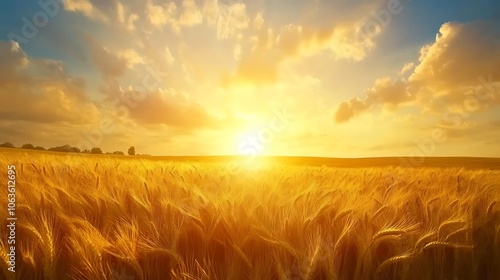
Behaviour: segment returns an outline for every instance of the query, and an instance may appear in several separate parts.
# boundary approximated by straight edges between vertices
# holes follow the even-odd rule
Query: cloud
[[[26,121],[36,123],[62,123],[81,124],[90,123],[96,119],[99,113],[94,103],[89,100],[85,92],[85,84],[84,80],[67,74],[62,62],[46,59],[29,59],[17,43],[0,41],[0,57],[4,63],[0,64],[0,74],[8,73],[7,76],[0,75],[0,118],[4,120],[19,121]]]
[[[74,144],[78,140],[75,136],[80,135],[81,127],[77,125],[73,125],[49,123],[37,123],[19,120],[15,122],[11,120],[0,120],[0,131],[3,137],[3,141],[8,141],[12,143],[16,146],[20,146],[26,143],[30,143],[36,146],[43,146],[46,148],[68,144]]]
[[[137,25],[142,24],[140,20],[142,18],[147,18],[147,5],[146,1],[129,1],[107,0],[57,0],[60,1],[64,1],[64,9],[69,12],[76,13],[80,13],[91,20],[99,22],[104,27],[113,27],[115,32],[119,30],[132,31],[136,30]]]
[[[154,4],[152,0],[148,0],[146,8],[147,8],[146,13],[150,23],[156,26],[160,27],[168,24],[174,32],[180,32],[181,27],[189,27],[198,25],[203,22],[203,17],[202,10],[194,0],[183,0],[180,7],[173,1],[161,4],[160,5]]]
[[[175,61],[175,59],[172,54],[169,48],[167,46],[165,50],[166,61],[168,65],[172,65]]]
[[[28,65],[29,61],[25,53],[23,52],[18,43],[10,42],[6,42],[0,41],[0,59],[2,62],[0,69],[0,84],[4,85],[13,81],[14,78],[18,75],[17,72]]]
[[[183,10],[181,15],[180,16],[179,21],[181,25],[186,26],[192,26],[197,25],[202,23],[203,19],[203,17],[200,8],[199,8],[194,0],[184,0],[182,3]]]
[[[186,95],[178,93],[174,89],[149,91],[145,90],[140,91],[133,88],[124,89],[116,84],[103,88],[103,93],[106,94],[108,102],[119,100],[128,108],[130,118],[142,125],[158,125],[162,124],[167,126],[185,131],[192,131],[197,129],[222,127],[224,121],[219,119],[208,113],[202,105],[192,100]]]
[[[500,103],[500,98],[498,94],[491,94],[492,91],[500,92],[499,84],[500,80],[500,31],[494,21],[476,21],[465,23],[446,23],[442,25],[434,43],[422,46],[418,62],[405,64],[400,74],[404,74],[414,69],[407,80],[399,79],[394,83],[390,83],[388,79],[379,79],[371,89],[367,90],[365,99],[359,101],[363,106],[351,100],[340,104],[335,117],[336,122],[344,122],[366,111],[376,104],[382,105],[386,108],[396,109],[396,105],[412,102],[427,112],[466,111],[471,105],[466,103],[476,102],[474,111],[479,111]]]
[[[500,79],[500,40],[500,31],[497,24],[492,21],[476,21],[467,23],[458,23],[450,22],[442,25],[434,43],[424,46],[421,51],[419,62],[411,76],[409,77],[409,81],[422,86],[431,87],[435,90],[444,91],[453,88],[471,86],[477,85],[477,81],[479,76],[493,75],[495,78]]]
[[[353,98],[347,102],[341,103],[338,108],[335,114],[335,122],[340,123],[345,122],[356,116],[357,116],[365,111],[370,107],[366,103],[366,102],[356,97],[355,97]]]
[[[414,100],[414,96],[411,95],[408,90],[408,86],[406,82],[402,80],[391,81],[389,78],[384,78],[376,81],[374,86],[365,92],[367,96],[366,98],[362,100],[356,97],[346,102],[341,103],[338,107],[334,118],[335,122],[340,123],[349,121],[351,118],[355,117],[368,110],[373,106],[378,105],[383,105],[387,109],[393,111],[397,106]]]
[[[92,1],[86,0],[64,0],[64,9],[71,12],[80,12],[84,14],[86,16],[93,19],[97,19],[106,22],[108,22],[109,19],[99,10],[93,5]]]
[[[404,75],[410,71],[414,69],[415,65],[412,61],[411,63],[406,63],[403,67],[400,73],[402,75]]]
[[[128,68],[138,62],[139,56],[133,50],[124,52],[120,55],[108,49],[99,43],[99,42],[89,35],[84,35],[83,38],[86,43],[87,43],[88,51],[90,55],[90,59],[92,63],[99,71],[105,78],[116,78],[121,76],[125,73]]]
[[[225,7],[226,6],[219,7],[218,12],[216,23],[217,31],[217,37],[220,39],[225,39],[231,37],[235,35],[240,31],[249,28],[249,18],[246,11],[246,5],[243,3],[235,3]]]
[[[87,16],[91,17],[94,11],[94,8],[90,2],[86,0],[65,0],[64,3],[64,7],[67,11],[71,11],[76,12],[76,11],[81,12]]]
[[[261,13],[260,11],[254,18],[253,21],[253,27],[258,30],[260,30],[264,25],[265,22],[262,11]]]
[[[177,23],[174,18],[176,14],[177,10],[177,6],[176,6],[175,2],[169,2],[162,5],[156,5],[151,2],[153,1],[147,1],[147,15],[149,19],[150,23],[156,26],[160,26],[164,25],[168,23],[172,25],[174,29],[178,30]]]
[[[197,103],[192,101],[186,100],[174,93],[158,91],[148,95],[143,101],[139,103],[137,107],[131,110],[131,117],[142,123],[149,124],[165,124],[172,127],[194,129],[198,128],[211,127],[214,125],[216,120],[206,111],[204,107]]]
[[[137,64],[144,64],[145,62],[144,58],[137,53],[138,52],[133,49],[127,49],[118,53],[118,57],[120,57],[126,60],[127,68],[132,68]]]
[[[398,105],[412,100],[413,98],[408,91],[406,82],[402,80],[397,80],[393,82],[388,78],[384,78],[376,81],[374,86],[367,91],[367,97],[366,102],[371,105],[376,104],[387,104]]]
[[[221,3],[216,0],[205,0],[202,9],[203,16],[208,26],[215,28],[218,39],[226,39],[235,36],[239,32],[248,28],[250,24],[250,19],[247,13],[247,7],[245,3],[238,2],[234,3]]]
[[[459,139],[464,140],[468,142],[472,141],[477,143],[482,140],[489,140],[494,139],[499,136],[493,136],[493,134],[498,134],[498,128],[500,127],[500,123],[497,117],[493,117],[493,120],[465,120],[465,119],[460,122],[449,122],[442,120],[437,123],[437,127],[445,133],[447,139]]]
[[[258,13],[253,20],[254,32],[250,37],[251,46],[245,48],[242,52],[242,57],[234,74],[230,79],[234,84],[238,82],[260,84],[275,83],[279,76],[279,69],[282,63],[291,58],[313,56],[328,53],[336,60],[347,59],[357,61],[362,61],[375,46],[375,39],[382,33],[385,26],[381,24],[371,25],[373,30],[366,32],[366,23],[375,22],[370,16],[370,10],[380,9],[382,1],[375,1],[368,4],[353,4],[349,7],[349,11],[346,16],[337,10],[342,10],[341,6],[333,13],[339,17],[329,15],[327,20],[319,22],[318,17],[331,10],[329,8],[313,10],[309,16],[315,20],[304,20],[279,26],[270,22],[265,22],[262,13]],[[335,4],[330,8],[335,9]]]
[[[127,14],[126,8],[122,3],[118,2],[117,5],[117,13],[118,21],[121,25],[125,25],[127,30],[131,31],[135,30],[135,25],[138,19],[139,19],[139,15],[135,13],[131,13]]]
[[[201,1],[189,0],[163,1],[156,0],[136,1],[94,0],[68,0],[65,7],[68,11],[79,12],[93,20],[98,15],[105,15],[107,20],[104,26],[107,32],[114,32],[113,37],[125,44],[131,44],[123,37],[133,32],[138,44],[153,45],[155,49],[162,49],[158,45],[165,40],[158,37],[170,38],[167,29],[175,33],[174,40],[182,40],[191,37],[190,33],[183,33],[184,27],[204,26],[195,32],[203,30],[207,27],[214,31],[216,38],[222,41],[230,41],[239,45],[235,59],[236,67],[223,70],[228,74],[223,78],[225,85],[243,83],[266,84],[275,82],[279,77],[280,67],[284,61],[298,57],[313,56],[328,52],[335,59],[363,60],[369,51],[375,47],[375,39],[383,30],[385,26],[377,24],[369,36],[364,36],[367,23],[374,22],[371,12],[385,7],[386,0],[356,1],[335,0],[327,3],[310,2],[301,4],[297,7],[282,7],[290,12],[293,17],[276,17],[272,10],[265,10],[261,3],[234,1],[205,0]],[[102,73],[114,77],[123,75],[124,65],[129,68],[135,63],[122,61],[118,58],[113,58],[114,50],[94,48],[92,59]],[[149,56],[150,50],[143,55]],[[130,45],[124,48],[135,48]]]

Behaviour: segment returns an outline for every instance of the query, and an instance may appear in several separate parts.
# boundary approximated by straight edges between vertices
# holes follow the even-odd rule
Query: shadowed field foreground
[[[7,268],[7,238],[0,239],[3,275],[8,279],[121,279],[125,280],[156,279],[374,279],[500,279],[500,207],[494,202],[500,199],[500,171],[478,170],[462,170],[458,168],[430,168],[410,169],[386,167],[350,169],[269,165],[237,173],[228,173],[228,163],[173,163],[143,159],[126,159],[118,157],[62,156],[47,154],[19,154],[13,157],[3,153],[0,157],[1,166],[17,165],[17,256],[15,277]],[[1,196],[7,205],[7,187],[1,187]],[[0,227],[0,236],[8,236],[8,227]],[[5,222],[8,214],[5,205],[0,217]]]

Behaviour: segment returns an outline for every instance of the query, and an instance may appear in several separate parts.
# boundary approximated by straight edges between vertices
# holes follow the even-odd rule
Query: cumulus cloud
[[[58,61],[43,59],[29,59],[16,42],[6,42],[0,41],[0,57],[5,63],[0,64],[0,73],[7,73],[8,76],[0,75],[2,82],[0,82],[0,118],[4,120],[23,121],[38,123],[60,123],[83,124],[92,122],[98,117],[99,113],[94,103],[89,100],[85,92],[85,84],[84,80],[67,74],[63,64]]]
[[[359,110],[359,105],[350,101],[339,104],[335,118],[336,122],[344,122],[377,104],[389,107],[413,101],[425,111],[443,112],[452,110],[466,111],[471,102],[476,103],[473,111],[490,107],[494,104],[500,104],[500,97],[492,92],[500,92],[500,39],[500,31],[495,23],[491,21],[477,21],[466,23],[446,23],[442,25],[434,43],[421,47],[419,60],[415,63],[408,63],[403,67],[402,74],[409,72],[413,69],[408,80],[400,80],[391,84],[388,79],[380,79],[376,81],[374,86],[366,92],[366,97],[362,101],[364,110]]]
[[[109,20],[100,10],[96,8],[92,2],[93,1],[87,0],[64,0],[64,9],[71,12],[80,12],[84,14],[86,16],[90,18],[97,19],[106,22]]]
[[[338,107],[334,118],[336,123],[340,123],[348,121],[352,118],[355,117],[371,108],[372,106],[381,105],[391,111],[396,109],[398,105],[410,102],[410,101],[414,100],[414,96],[411,95],[408,89],[408,85],[405,81],[401,80],[392,81],[388,78],[384,78],[376,81],[374,86],[366,91],[366,98],[362,100],[356,97],[346,102],[341,103]]]
[[[500,63],[500,31],[495,23],[491,21],[476,21],[467,23],[456,23],[452,22],[443,24],[437,34],[435,42],[422,48],[418,64],[409,79],[410,81],[423,86],[431,87],[435,90],[445,90],[458,87],[476,85],[479,76],[483,75],[492,75],[500,80],[500,69],[498,66]]]
[[[90,2],[86,0],[65,0],[64,2],[64,6],[66,10],[75,12],[76,11],[82,12],[84,14],[88,16],[92,16],[93,11],[94,13],[94,8]]]
[[[165,124],[172,127],[193,129],[207,127],[213,127],[216,121],[205,109],[203,106],[193,101],[186,100],[185,98],[172,92],[162,92],[158,91],[150,94],[135,108],[131,110],[131,117],[142,123],[151,124]]]
[[[164,125],[186,131],[192,131],[198,129],[219,127],[223,124],[223,120],[217,118],[212,115],[199,103],[190,99],[187,95],[179,93],[173,89],[165,90],[160,89],[156,90],[140,90],[132,88],[125,89],[116,84],[103,88],[103,92],[106,94],[108,102],[112,102],[118,100],[128,108],[129,113],[128,117],[142,125]]]
[[[367,97],[366,102],[371,105],[376,104],[387,104],[398,105],[409,101],[413,99],[411,95],[408,91],[406,82],[401,80],[397,80],[393,82],[388,78],[384,78],[376,81],[374,86],[367,91]]]
[[[132,49],[127,49],[123,51],[119,51],[118,56],[126,60],[127,62],[127,68],[132,68],[137,64],[143,64],[145,63],[145,59],[140,55],[138,54],[136,50]]]
[[[410,71],[414,69],[415,65],[413,62],[409,62],[411,63],[406,63],[401,70],[400,74],[403,75],[404,75]]]
[[[0,40],[0,59],[2,62],[0,69],[0,80],[2,85],[12,82],[14,78],[19,74],[16,73],[26,66],[29,62],[29,61],[25,53],[23,52],[18,43],[2,42]]]
[[[336,60],[347,59],[358,61],[363,60],[375,46],[375,40],[382,32],[385,27],[383,24],[373,24],[367,33],[367,27],[368,23],[376,22],[370,17],[370,10],[376,10],[381,7],[382,1],[374,1],[370,3],[360,4],[356,3],[349,7],[349,12],[345,15],[335,11],[336,17],[329,15],[328,20],[318,21],[319,16],[332,11],[330,7],[313,12],[311,16],[317,20],[291,23],[277,27],[271,23],[266,24],[262,14],[258,12],[253,21],[255,35],[250,36],[253,46],[243,51],[240,62],[231,80],[235,82],[266,83],[274,83],[278,77],[280,65],[289,58],[318,55],[328,51]],[[336,7],[344,12],[340,3],[332,8]]]
[[[355,97],[350,100],[339,105],[339,107],[336,112],[335,115],[335,120],[338,124],[339,123],[345,122],[367,110],[369,107],[366,103],[366,102],[356,97]]]
[[[177,5],[173,2],[169,2],[162,5],[157,5],[148,0],[147,5],[147,15],[151,24],[158,26],[164,25],[168,23],[172,25],[174,29],[178,29],[177,23],[174,17],[177,12]]]
[[[264,25],[265,22],[262,11],[261,13],[260,11],[254,18],[253,21],[253,27],[258,30],[260,30]]]
[[[182,6],[183,10],[180,16],[179,21],[181,25],[186,26],[192,26],[197,25],[202,23],[203,19],[201,11],[201,9],[199,8],[194,0],[185,0],[182,2]]]
[[[129,12],[127,8],[124,4],[123,4],[119,2],[117,4],[117,16],[118,22],[122,25],[126,26],[127,30],[131,31],[135,30],[135,26],[136,22],[139,18],[139,15],[133,12]]]
[[[235,36],[239,32],[248,28],[250,24],[250,18],[247,12],[247,8],[246,4],[241,2],[227,3],[223,3],[216,0],[205,0],[202,8],[202,12],[205,22],[211,27],[215,28],[218,39],[226,39]]]
[[[231,37],[235,35],[240,31],[249,28],[249,18],[247,14],[246,7],[245,3],[235,3],[225,7],[223,6],[218,9],[219,13],[218,13],[216,22],[217,32],[217,37],[220,39],[225,39]]]
[[[155,4],[152,0],[147,0],[146,13],[150,23],[156,26],[160,26],[169,25],[174,32],[180,32],[181,27],[190,27],[202,24],[203,18],[202,7],[198,6],[194,0],[183,0],[179,7],[174,1],[159,4]]]
[[[140,58],[136,52],[132,50],[117,53],[105,47],[92,37],[88,35],[84,35],[83,38],[87,44],[88,50],[92,64],[94,65],[105,78],[116,78],[122,76],[130,66],[132,66],[140,62],[142,58]]]
[[[169,1],[165,2],[154,0],[134,2],[117,2],[113,0],[100,1],[96,0],[71,0],[68,9],[80,11],[89,16],[95,11],[117,19],[110,20],[111,24],[119,23],[120,28],[135,30],[137,25],[146,32],[138,36],[149,37],[166,25],[174,32],[180,34],[183,27],[188,27],[204,24],[214,30],[217,40],[236,40],[241,48],[234,57],[238,64],[235,70],[223,79],[225,84],[244,82],[255,83],[271,83],[277,81],[280,65],[289,58],[320,54],[326,51],[331,53],[335,59],[350,59],[358,61],[364,59],[369,51],[375,47],[375,39],[383,30],[385,25],[376,22],[370,12],[385,8],[386,0],[377,0],[361,3],[342,0],[335,0],[330,3],[321,3],[322,9],[317,2],[304,4],[306,10],[313,6],[312,13],[305,12],[301,17],[295,17],[286,24],[265,19],[263,10],[259,9],[253,14],[249,13],[248,4],[241,2],[227,2],[212,0],[197,1],[191,0]],[[120,67],[113,69],[100,69],[117,76]],[[160,27],[152,30],[150,25]],[[315,20],[305,20],[308,16]],[[105,50],[100,52],[105,57]],[[115,68],[118,63],[111,63]],[[145,19],[138,22],[138,18]]]

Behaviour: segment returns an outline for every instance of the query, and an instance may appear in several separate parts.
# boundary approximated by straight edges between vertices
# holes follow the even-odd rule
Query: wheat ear
[[[410,260],[414,258],[413,254],[409,253],[390,258],[383,262],[378,268],[376,274],[379,274],[385,269],[391,265],[397,263],[405,262]]]
[[[435,242],[431,242],[424,246],[424,250],[432,248],[444,248],[463,249],[473,249],[473,246],[467,245],[455,244],[447,242],[433,241]]]

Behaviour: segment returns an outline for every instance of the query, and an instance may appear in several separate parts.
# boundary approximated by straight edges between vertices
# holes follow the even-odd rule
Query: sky
[[[8,141],[20,146],[27,143],[48,148],[68,144],[84,150],[99,147],[104,151],[124,151],[134,145],[137,153],[155,155],[265,155],[343,157],[420,156],[463,156],[500,157],[500,2],[496,0],[329,0],[289,1],[267,0],[244,1],[230,0],[147,0],[143,1],[91,0],[2,0],[0,7],[0,142]]]

